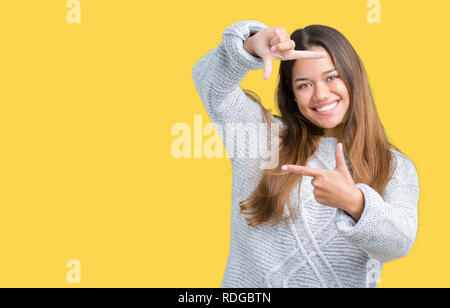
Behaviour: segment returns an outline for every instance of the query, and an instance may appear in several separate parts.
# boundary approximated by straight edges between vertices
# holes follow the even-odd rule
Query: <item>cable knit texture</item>
[[[383,263],[408,255],[416,238],[418,222],[417,213],[419,191],[417,170],[411,160],[392,149],[396,162],[394,174],[382,196],[366,184],[357,183],[365,197],[365,207],[360,220],[356,222],[344,211],[320,204],[314,198],[311,177],[305,176],[302,181],[290,194],[290,201],[296,205],[300,189],[300,217],[293,223],[271,227],[264,225],[249,227],[240,211],[239,203],[253,192],[260,180],[263,170],[256,158],[231,157],[233,171],[230,250],[221,287],[376,287],[380,277]],[[253,19],[233,23],[223,33],[221,43],[197,61],[192,70],[194,83],[208,114],[216,127],[230,123],[263,123],[261,107],[246,96],[239,84],[249,71],[263,69],[263,60],[247,53],[243,47],[244,40],[252,34],[268,27],[264,24]],[[318,150],[306,165],[313,168],[335,169],[334,151],[338,141],[335,137],[321,137]],[[228,152],[233,145],[228,143],[223,130],[218,130]],[[282,121],[274,119],[284,127]],[[347,166],[351,169],[346,156]]]

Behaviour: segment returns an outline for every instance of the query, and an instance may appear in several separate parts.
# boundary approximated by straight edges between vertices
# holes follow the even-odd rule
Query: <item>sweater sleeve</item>
[[[417,210],[419,195],[419,191],[417,170],[411,160],[402,154],[394,151],[397,161],[393,176],[386,186],[384,193],[384,198],[368,185],[360,183],[355,185],[363,192],[365,202],[365,206],[360,220],[356,223],[353,218],[342,210],[338,209],[336,224],[338,229],[344,237],[348,239],[351,243],[361,248],[372,258],[384,263],[406,256],[410,251],[416,239],[418,224],[418,217]]]
[[[192,70],[193,81],[207,112],[228,150],[227,140],[224,136],[223,130],[227,124],[236,123],[242,124],[253,123],[261,123],[263,118],[261,106],[256,102],[252,101],[244,92],[240,86],[241,82],[250,70],[257,70],[264,67],[263,60],[248,53],[244,48],[244,42],[250,35],[268,27],[264,24],[254,20],[243,20],[235,23],[225,29],[222,35],[222,42],[216,47],[196,62]]]

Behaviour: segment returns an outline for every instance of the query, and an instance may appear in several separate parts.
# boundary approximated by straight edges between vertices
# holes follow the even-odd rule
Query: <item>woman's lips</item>
[[[337,101],[336,105],[331,109],[326,111],[321,112],[317,111],[319,110],[313,109],[318,115],[327,115],[333,113],[341,101],[339,101],[341,100]],[[331,103],[330,105],[332,105]]]

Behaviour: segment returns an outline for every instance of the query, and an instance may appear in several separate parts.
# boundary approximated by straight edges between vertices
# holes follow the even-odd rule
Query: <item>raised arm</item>
[[[267,28],[265,24],[252,20],[236,22],[224,30],[222,37],[222,42],[216,47],[196,62],[192,70],[193,79],[197,90],[209,116],[214,123],[223,124],[234,122],[241,123],[254,122],[259,123],[262,121],[261,106],[247,97],[239,85],[250,70],[257,70],[264,67],[263,59],[250,55],[244,48],[244,42],[251,34]]]

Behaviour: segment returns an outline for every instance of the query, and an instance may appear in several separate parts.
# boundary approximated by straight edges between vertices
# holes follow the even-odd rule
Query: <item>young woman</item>
[[[230,252],[221,287],[376,287],[381,274],[382,264],[407,255],[415,241],[418,223],[417,210],[419,191],[417,170],[411,160],[388,141],[377,113],[364,67],[353,47],[340,32],[327,26],[313,25],[295,31],[290,35],[281,27],[270,28],[258,21],[248,20],[232,24],[224,31],[221,43],[198,61],[193,68],[193,80],[208,113],[216,126],[232,123],[276,123],[282,126],[279,136],[279,165],[274,169],[262,169],[257,159],[231,158],[233,173]],[[281,116],[272,115],[250,91],[244,91],[239,84],[250,70],[264,69],[264,78],[268,79],[271,73],[273,59],[281,59],[277,92],[277,105]],[[227,151],[234,147],[220,130]]]

